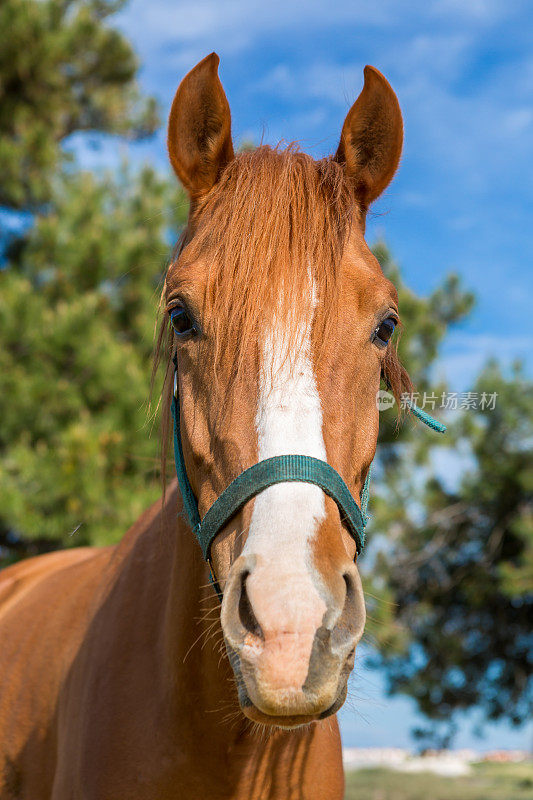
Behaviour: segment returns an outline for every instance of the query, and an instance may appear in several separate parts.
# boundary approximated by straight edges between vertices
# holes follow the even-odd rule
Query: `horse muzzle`
[[[318,591],[316,578],[307,571],[280,573],[279,564],[262,561],[253,556],[242,556],[234,563],[225,587],[221,621],[228,653],[236,677],[240,704],[245,715],[256,722],[284,727],[293,727],[334,714],[344,702],[348,677],[353,667],[356,646],[362,635],[365,622],[364,598],[357,568],[349,560],[327,581],[327,590]]]

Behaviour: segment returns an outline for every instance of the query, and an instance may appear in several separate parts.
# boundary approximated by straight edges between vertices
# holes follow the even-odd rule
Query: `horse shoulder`
[[[94,601],[95,588],[100,583],[104,565],[109,562],[113,548],[79,548],[44,555],[7,567],[0,576],[0,729],[3,733],[0,739],[0,797],[49,797],[54,776],[57,703],[63,679],[83,637]]]

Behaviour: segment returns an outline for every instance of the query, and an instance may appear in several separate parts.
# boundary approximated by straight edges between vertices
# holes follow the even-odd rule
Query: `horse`
[[[357,564],[358,544],[334,497],[317,482],[286,479],[259,490],[220,523],[205,562],[186,514],[183,496],[174,480],[114,547],[72,549],[39,556],[6,568],[0,576],[0,797],[4,800],[223,800],[227,799],[340,800],[345,790],[337,712],[343,703],[365,621],[365,603]],[[399,319],[397,293],[364,240],[367,210],[392,180],[400,159],[403,136],[402,116],[396,95],[378,69],[365,67],[363,90],[345,118],[336,155],[316,161],[293,144],[234,153],[229,105],[218,75],[219,58],[213,52],[186,74],[174,97],[168,124],[169,161],[191,201],[187,226],[167,269],[160,309],[162,324],[158,358],[166,363],[162,400],[163,442],[169,441],[171,404],[179,404],[178,444],[188,483],[201,518],[238,475],[258,464],[292,455],[328,466],[360,504],[379,435],[376,397],[382,376],[397,396],[410,385],[390,338]]]

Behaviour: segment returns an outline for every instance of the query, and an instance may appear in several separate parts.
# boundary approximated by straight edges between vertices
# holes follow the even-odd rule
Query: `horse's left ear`
[[[364,88],[347,115],[342,129],[340,142],[335,158],[339,162],[345,165],[347,173],[353,181],[358,198],[365,210],[384,190],[391,181],[398,166],[401,154],[403,141],[403,127],[401,111],[396,95],[383,75],[371,65],[364,68]]]
[[[213,52],[196,65],[185,77],[179,86],[173,101],[168,124],[168,149],[171,164],[179,179],[193,200],[208,192],[216,182],[225,166],[233,159],[234,153],[231,136],[231,118],[229,105],[218,75],[219,56]]]

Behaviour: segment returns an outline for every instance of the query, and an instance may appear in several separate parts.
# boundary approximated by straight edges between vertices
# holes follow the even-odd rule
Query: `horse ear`
[[[345,165],[347,174],[352,178],[359,199],[365,210],[384,190],[391,181],[398,166],[401,154],[403,141],[403,128],[402,117],[397,97],[388,82],[380,72],[370,65],[364,68],[364,85],[363,90],[347,115],[342,129],[340,141],[335,159]]]
[[[229,105],[218,75],[219,58],[216,53],[212,53],[195,66],[185,77],[179,86],[173,101],[169,118],[167,143],[171,165],[179,179],[193,200],[208,192],[216,182],[225,166],[233,159],[234,154],[231,136],[231,118]]]

